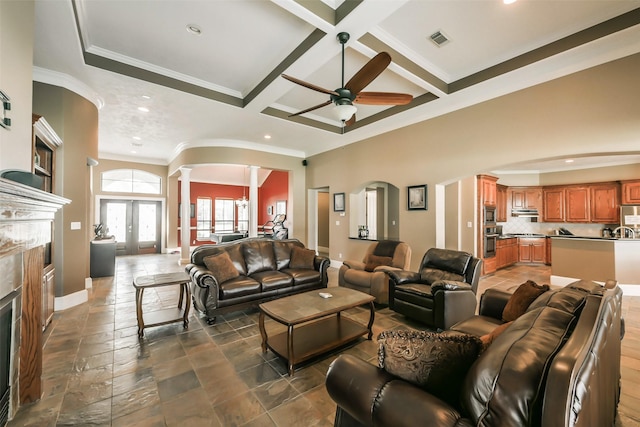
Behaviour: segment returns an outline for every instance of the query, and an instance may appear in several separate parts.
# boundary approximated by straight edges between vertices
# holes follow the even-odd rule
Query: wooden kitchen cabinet
[[[620,188],[617,183],[605,183],[590,186],[590,222],[595,223],[615,224],[619,223],[620,217],[619,200]]]
[[[507,202],[508,198],[507,195],[507,191],[508,187],[504,185],[498,184],[496,186],[496,222],[507,222]]]
[[[519,262],[538,263],[546,263],[546,238],[518,238],[518,242]]]
[[[565,222],[576,222],[585,223],[590,222],[590,205],[589,207],[590,192],[588,186],[570,186],[565,188]]]
[[[511,194],[511,209],[534,209],[542,212],[542,187],[511,187],[509,190]]]
[[[564,188],[557,187],[559,188],[543,188],[543,222],[565,222],[565,192]]]
[[[626,205],[633,205],[640,204],[640,180],[634,180],[630,181],[621,181],[621,204]]]
[[[551,265],[551,238],[547,237],[546,239],[545,237],[546,255],[546,259],[545,264],[550,265]]]
[[[518,262],[518,238],[509,238],[507,239],[498,239],[496,245],[496,269],[504,268],[514,264]]]
[[[498,178],[492,176],[484,175],[480,175],[478,176],[481,192],[482,205],[487,206],[496,206],[497,201],[496,198],[497,186],[496,181],[497,183]]]

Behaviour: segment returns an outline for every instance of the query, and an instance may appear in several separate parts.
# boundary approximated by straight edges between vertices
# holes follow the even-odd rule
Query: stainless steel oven
[[[485,206],[484,209],[484,225],[486,226],[491,225],[495,225],[496,223],[496,207],[494,206]]]
[[[488,258],[495,257],[496,253],[496,246],[498,234],[484,234],[484,258]]]

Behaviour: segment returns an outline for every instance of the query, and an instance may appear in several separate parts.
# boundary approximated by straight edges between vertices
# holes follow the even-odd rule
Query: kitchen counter
[[[577,279],[583,279],[601,282],[611,279],[617,280],[626,294],[633,293],[640,296],[640,271],[640,239],[609,238],[599,237],[569,236],[559,236],[553,235],[551,239],[551,283],[558,285],[564,285]]]

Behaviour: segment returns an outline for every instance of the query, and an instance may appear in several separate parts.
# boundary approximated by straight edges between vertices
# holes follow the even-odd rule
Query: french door
[[[116,240],[116,255],[131,255],[157,253],[161,253],[161,202],[157,201],[133,200],[122,200],[102,199],[100,205],[100,222],[106,226],[109,235],[113,235]]]

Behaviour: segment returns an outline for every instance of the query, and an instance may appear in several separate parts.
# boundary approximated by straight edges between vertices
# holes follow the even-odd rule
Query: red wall
[[[272,171],[263,184],[258,190],[258,217],[257,221],[259,226],[272,219],[274,215],[267,215],[267,207],[272,206],[275,211],[275,200],[287,200],[288,190],[288,172]],[[190,186],[190,191],[191,203],[196,204],[197,197],[210,197],[215,204],[215,197],[238,199],[242,198],[244,189],[244,194],[248,199],[249,195],[249,187],[192,182]],[[198,245],[211,242],[196,240],[196,218],[191,218],[190,223],[192,227],[190,241],[192,245]],[[180,204],[181,202],[179,187],[179,182],[177,186],[178,200]],[[181,235],[178,231],[178,242],[181,242]],[[178,219],[178,227],[180,224],[180,219]]]

